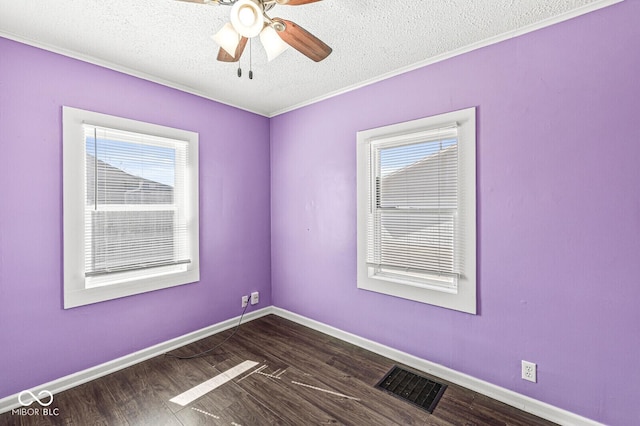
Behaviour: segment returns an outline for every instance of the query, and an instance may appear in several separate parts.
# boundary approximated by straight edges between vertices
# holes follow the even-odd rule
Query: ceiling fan
[[[180,0],[194,3],[231,6],[230,23],[225,24],[222,29],[212,37],[220,47],[217,60],[225,62],[238,62],[249,39],[258,35],[266,51],[269,62],[291,46],[309,58],[317,62],[324,60],[332,51],[331,47],[295,23],[278,17],[272,18],[266,14],[276,5],[300,6],[322,0]]]

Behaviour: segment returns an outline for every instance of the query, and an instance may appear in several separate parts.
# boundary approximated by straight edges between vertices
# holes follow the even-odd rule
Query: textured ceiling
[[[614,3],[619,0],[416,0],[412,1],[326,0],[301,6],[276,6],[268,14],[296,22],[332,47],[334,52],[324,61],[317,64],[291,48],[271,62],[267,62],[266,55],[258,39],[254,39],[252,50],[253,81],[247,78],[249,63],[248,46],[240,62],[244,71],[242,79],[236,76],[237,65],[215,61],[218,48],[210,37],[228,20],[230,7],[206,5],[169,0],[0,0],[0,35],[148,79],[267,116],[271,116],[337,93],[461,52],[573,17]]]

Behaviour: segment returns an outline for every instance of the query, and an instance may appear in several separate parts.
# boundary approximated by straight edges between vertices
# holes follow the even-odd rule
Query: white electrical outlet
[[[243,308],[247,306],[249,301],[249,296],[245,295],[243,296],[242,297],[242,305],[241,307]]]
[[[537,365],[534,363],[522,360],[521,369],[521,375],[522,379],[527,380],[533,382],[537,382]]]
[[[251,305],[254,305],[259,303],[259,292],[252,292],[251,295]]]

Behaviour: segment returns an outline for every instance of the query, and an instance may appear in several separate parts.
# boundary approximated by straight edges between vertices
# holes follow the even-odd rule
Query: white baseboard
[[[270,306],[244,315],[243,323],[268,315],[273,314],[363,348],[415,369],[420,370],[487,396],[537,416],[562,425],[578,426],[576,425],[602,426],[602,424],[551,405],[459,372],[449,368],[403,352],[280,308]],[[239,317],[235,317],[122,357],[99,365],[52,381],[30,389],[35,394],[46,389],[54,395],[63,391],[133,365],[233,327],[237,324]],[[0,399],[0,414],[22,406],[18,401],[19,393]]]
[[[167,341],[99,365],[49,382],[30,389],[32,393],[37,395],[41,390],[47,390],[54,395],[71,388],[112,373],[194,342],[236,326],[240,318],[238,316]],[[20,394],[14,394],[0,399],[0,414],[22,406],[17,399]],[[247,322],[264,316],[273,313],[273,307],[268,307],[245,314],[243,318],[243,324]]]
[[[602,424],[592,420],[529,397],[459,372],[439,364],[431,362],[347,332],[283,309],[274,307],[272,313],[281,317],[373,352],[415,369],[419,370],[487,396],[499,401],[560,425],[575,426],[581,425],[596,426],[602,426]]]

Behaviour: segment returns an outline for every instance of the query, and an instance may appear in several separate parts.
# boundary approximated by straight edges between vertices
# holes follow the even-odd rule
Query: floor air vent
[[[440,399],[446,389],[447,385],[436,382],[396,366],[394,366],[382,379],[376,386],[401,399],[409,402],[431,413],[432,413]]]

